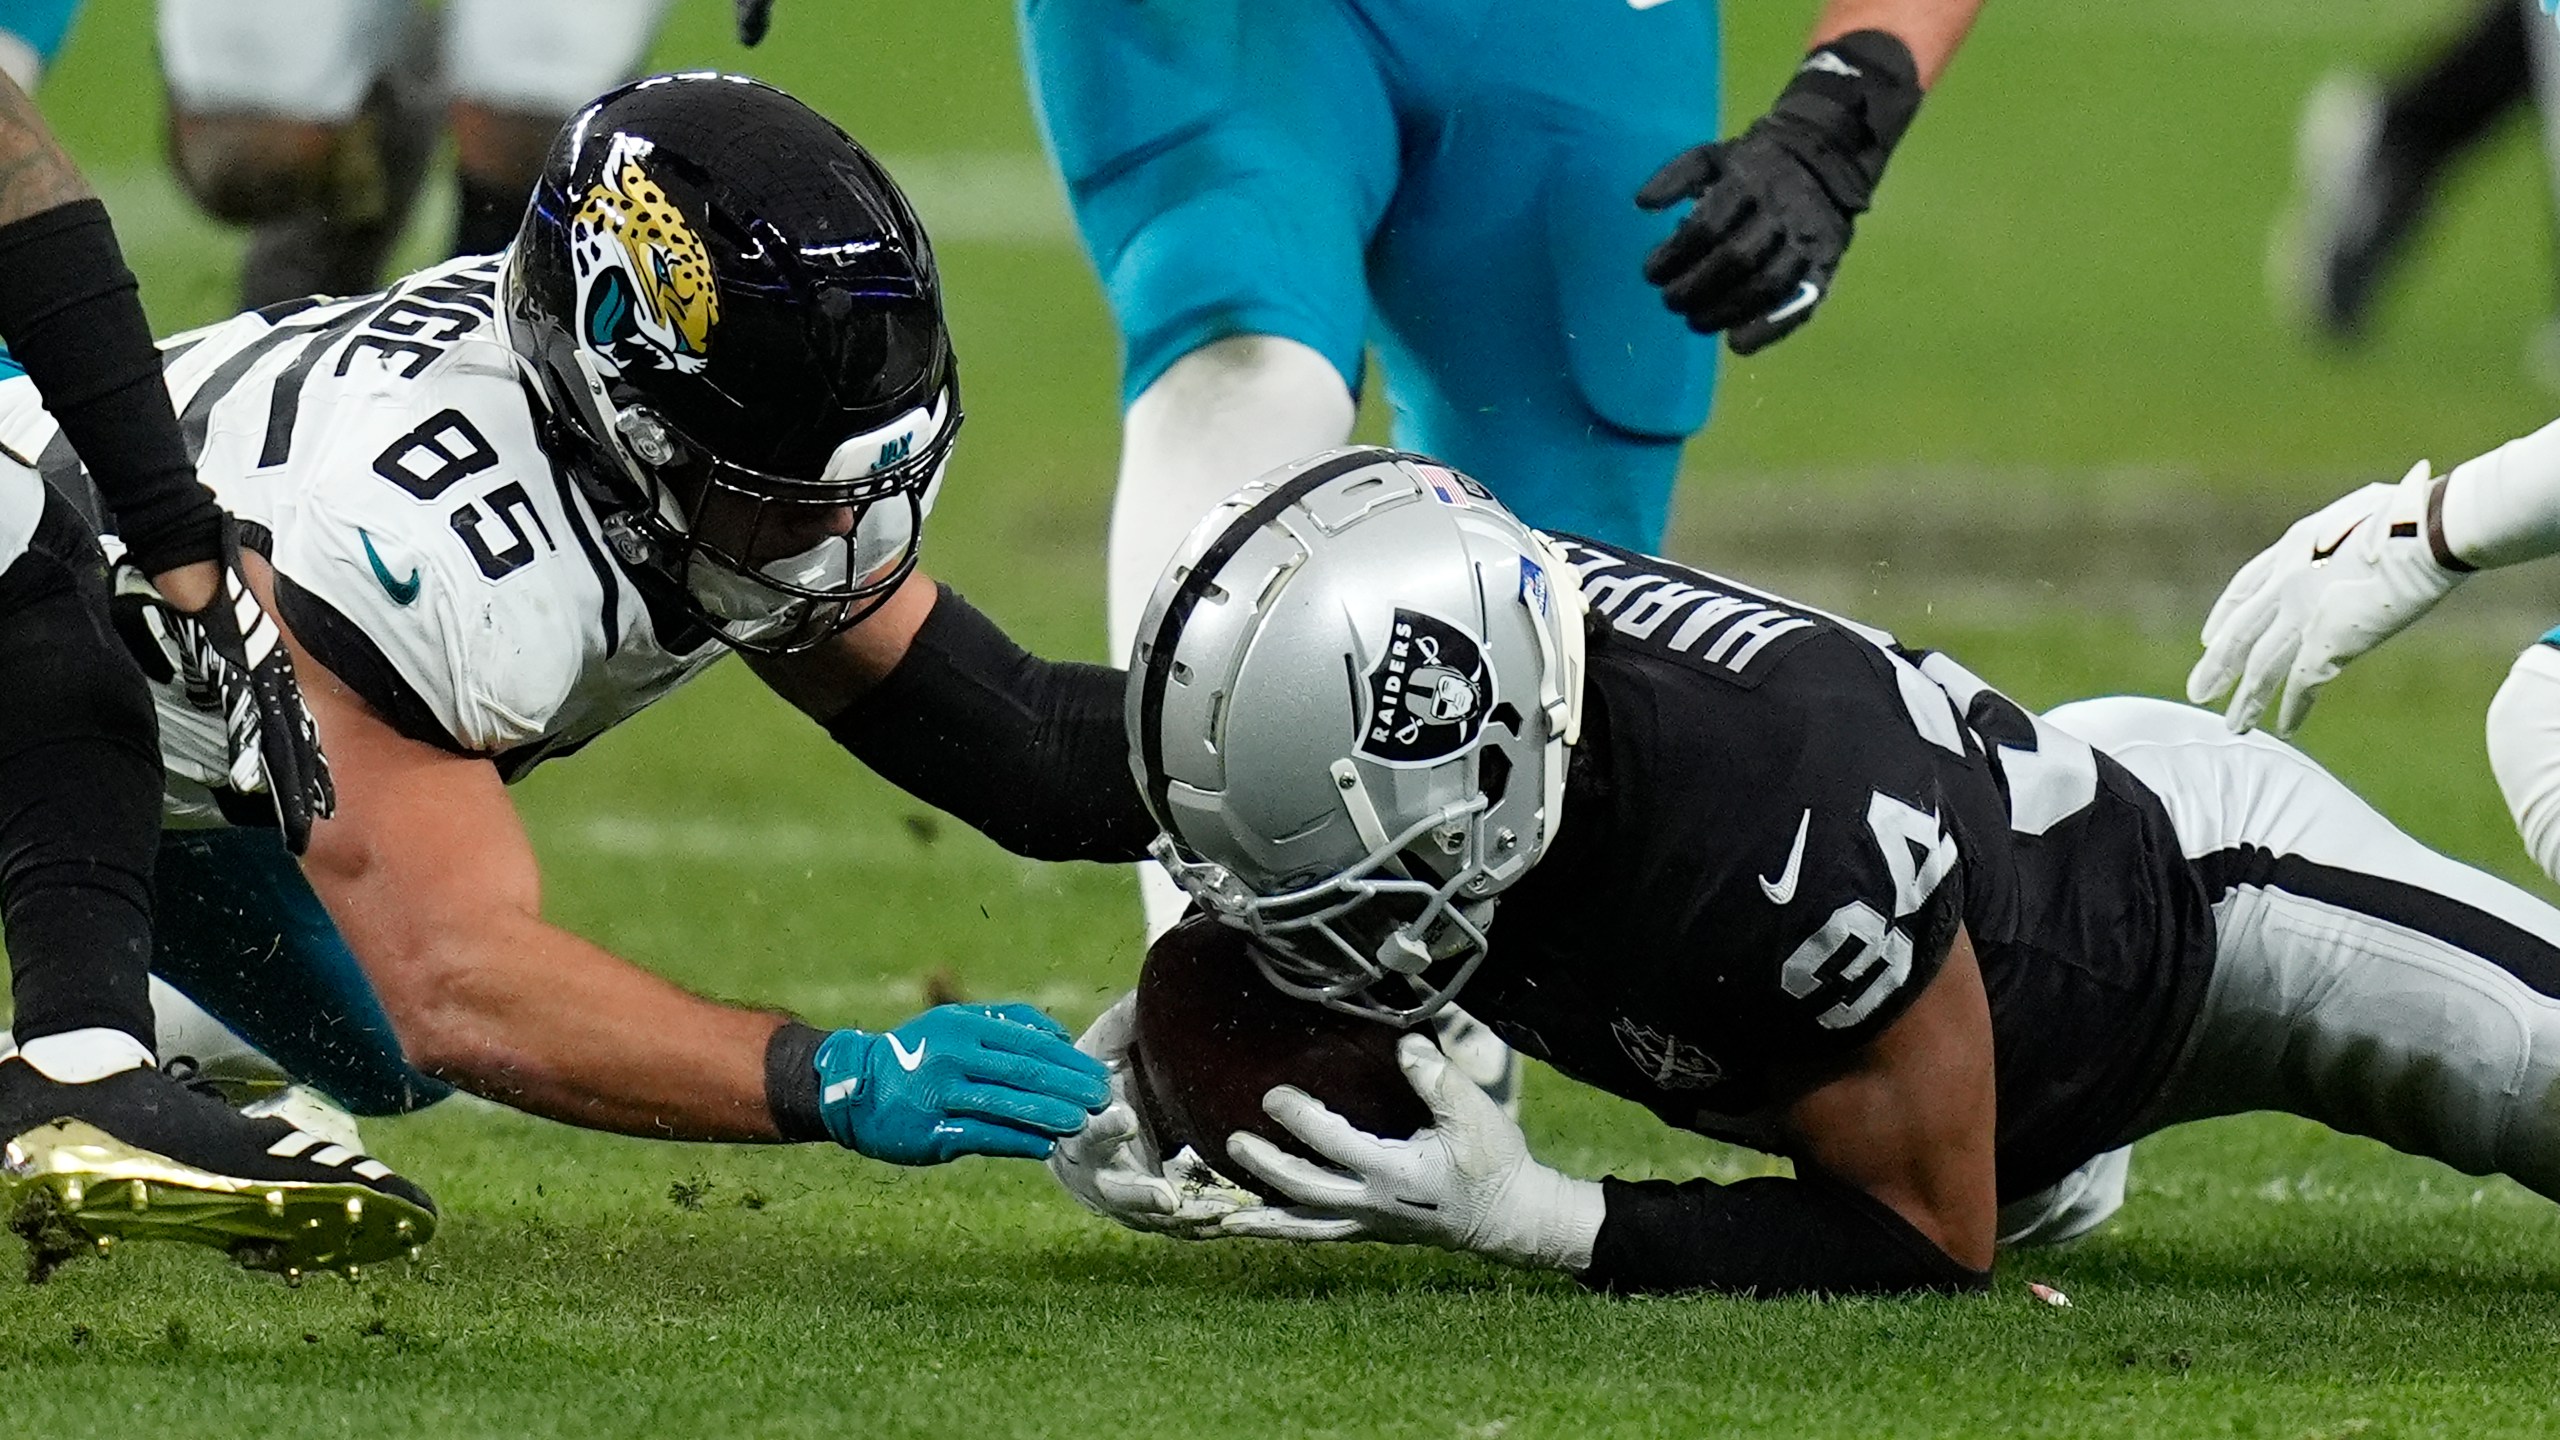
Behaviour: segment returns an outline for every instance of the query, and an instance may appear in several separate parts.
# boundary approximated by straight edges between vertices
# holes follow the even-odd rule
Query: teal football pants
[[[1682,441],[1708,417],[1717,350],[1664,308],[1640,266],[1677,217],[1640,212],[1630,197],[1662,163],[1717,132],[1718,23],[1703,0],[1251,0],[1021,0],[1026,61],[1043,127],[1124,339],[1123,399],[1133,399],[1184,354],[1227,335],[1276,334],[1318,350],[1356,391],[1368,342],[1383,361],[1399,444],[1441,457],[1483,480],[1532,524],[1658,549]]]

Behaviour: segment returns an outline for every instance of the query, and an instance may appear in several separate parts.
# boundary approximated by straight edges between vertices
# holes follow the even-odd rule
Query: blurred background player
[[[2348,343],[2364,336],[2378,301],[2433,210],[2443,182],[2519,112],[2534,109],[2554,187],[2560,184],[2560,108],[2550,102],[2560,75],[2559,39],[2538,0],[2485,0],[2469,12],[2463,24],[2386,85],[2367,74],[2341,71],[2326,78],[2305,101],[2297,139],[2296,194],[2270,240],[2269,274],[2279,302],[2325,339]],[[2548,335],[2542,343],[2544,369],[2560,377],[2560,353]]]
[[[254,228],[240,283],[244,309],[309,294],[358,294],[374,290],[419,190],[440,129],[450,126],[456,152],[458,205],[449,254],[492,254],[510,239],[560,121],[593,96],[636,74],[670,0],[452,0],[431,10],[410,0],[163,0],[159,12],[160,53],[171,100],[170,148],[180,183],[216,218]]]
[[[175,682],[206,716],[208,765],[237,802],[262,789],[272,806],[241,805],[241,816],[278,827],[297,853],[333,802],[327,774],[276,628],[247,588],[240,529],[198,480],[161,380],[162,364],[106,214],[13,81],[0,77],[0,338],[11,347],[0,373],[27,376],[59,427],[38,456],[0,456],[23,480],[0,496],[0,917],[9,949],[15,1045],[0,1065],[0,1168],[13,1212],[39,1200],[81,1235],[147,1234],[221,1247],[285,1269],[390,1258],[432,1234],[432,1203],[386,1167],[343,1146],[323,1150],[282,1119],[247,1117],[164,1076],[155,1063],[148,989],[161,787],[155,716],[143,675],[110,617],[110,570],[96,533],[112,523],[128,568],[157,591]]]

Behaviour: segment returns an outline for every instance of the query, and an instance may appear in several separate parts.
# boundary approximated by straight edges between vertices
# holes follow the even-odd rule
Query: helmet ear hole
[[[1500,805],[1504,799],[1512,769],[1512,762],[1508,753],[1498,747],[1486,746],[1480,750],[1478,760],[1478,786],[1485,797],[1488,809]]]
[[[1516,739],[1523,733],[1523,720],[1519,711],[1507,700],[1493,707],[1487,714],[1488,724],[1504,726]]]

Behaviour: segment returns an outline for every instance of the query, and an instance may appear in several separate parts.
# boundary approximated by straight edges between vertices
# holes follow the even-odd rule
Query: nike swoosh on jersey
[[[2364,517],[2359,517],[2331,543],[2324,547],[2315,544],[2311,553],[2311,563],[2316,565],[2325,563],[2338,551],[2363,523]]]
[[[414,602],[423,586],[420,572],[414,564],[406,581],[395,579],[379,555],[368,532],[359,527],[359,537],[374,575],[396,605],[407,606]]]
[[[1639,11],[1647,10],[1669,2],[1666,0],[1626,0],[1630,8]]]
[[[1789,853],[1783,869],[1775,879],[1765,876],[1756,877],[1767,899],[1775,905],[1784,906],[1790,903],[1797,889],[1801,864],[1808,835],[1811,811],[1808,807],[1803,812]]]
[[[897,1035],[892,1033],[885,1036],[893,1051],[893,1055],[902,1069],[908,1072],[914,1072],[924,1060],[929,1041],[920,1041],[912,1052],[907,1050]]]

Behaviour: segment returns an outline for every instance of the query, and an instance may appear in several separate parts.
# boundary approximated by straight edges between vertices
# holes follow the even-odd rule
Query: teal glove
[[[1107,1069],[1101,1062],[1076,1050],[1059,1023],[1028,1005],[941,1005],[884,1034],[840,1029],[821,1042],[815,1057],[823,1122],[832,1139],[871,1158],[902,1165],[936,1164],[974,1153],[1041,1160],[1049,1154],[1055,1137],[1074,1134],[1110,1101]]]

